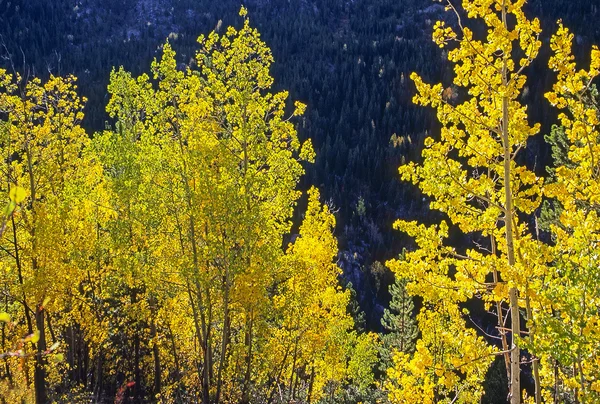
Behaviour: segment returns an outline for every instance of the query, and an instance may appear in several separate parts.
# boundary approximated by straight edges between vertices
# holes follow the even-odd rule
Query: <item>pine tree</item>
[[[406,291],[407,280],[402,278],[397,277],[389,289],[391,295],[390,308],[385,308],[381,324],[388,333],[382,336],[383,345],[381,350],[382,360],[381,364],[386,369],[390,367],[392,363],[392,356],[395,351],[411,354],[415,350],[415,341],[418,335],[418,329],[414,313],[415,309],[413,299]]]

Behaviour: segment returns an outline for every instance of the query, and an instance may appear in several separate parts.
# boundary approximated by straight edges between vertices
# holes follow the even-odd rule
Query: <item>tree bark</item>
[[[151,294],[150,299],[150,305],[152,316],[150,323],[150,336],[153,341],[153,345],[152,350],[153,350],[154,372],[154,377],[153,390],[155,396],[161,392],[161,371],[160,354],[157,339],[156,315],[157,309],[157,300],[155,296]]]
[[[510,267],[514,267],[515,263],[515,255],[513,223],[513,204],[511,182],[511,147],[509,133],[509,98],[505,93],[502,98],[502,137],[504,160],[504,172],[505,212],[504,219],[506,238],[508,262]],[[511,404],[520,404],[521,400],[520,381],[520,349],[517,343],[520,333],[520,317],[518,295],[519,293],[517,288],[513,286],[509,291],[509,301],[511,316],[511,327],[512,335],[510,360],[511,364],[510,385],[510,400]],[[503,57],[502,77],[504,90],[508,85],[508,59],[511,55],[504,54]],[[507,17],[507,8],[505,0],[502,5],[502,18],[503,24],[508,30]]]
[[[37,305],[35,314],[37,330],[39,333],[39,339],[37,343],[37,351],[34,375],[34,384],[36,400],[36,404],[44,404],[48,401],[46,385],[46,380],[45,359],[44,352],[46,351],[45,324],[44,308],[41,303]]]
[[[242,392],[241,404],[250,404],[250,390],[251,372],[252,366],[253,344],[253,323],[250,312],[250,317],[247,322],[247,327],[245,337],[245,343],[247,351],[246,356],[246,368],[243,385]]]
[[[141,358],[140,351],[140,338],[137,330],[134,339],[134,379],[135,383],[134,388],[134,400],[136,403],[141,402],[142,399],[141,394],[141,375],[140,362]]]
[[[228,347],[229,331],[229,296],[230,288],[229,269],[227,266],[225,269],[224,292],[224,310],[223,331],[222,335],[221,348],[218,371],[217,378],[216,404],[218,404],[220,400],[222,384],[222,373],[225,365],[227,348]]]
[[[511,371],[510,364],[510,357],[506,335],[504,319],[503,309],[501,301],[497,301],[496,306],[499,332],[501,339],[503,354],[507,376],[507,380],[510,380]],[[492,272],[493,276],[494,285],[498,285],[500,281],[499,276],[497,269],[494,267]],[[492,255],[496,256],[497,252],[496,247],[496,241],[494,236],[491,236]]]
[[[308,392],[307,403],[310,404],[311,404],[312,395],[314,383],[315,372],[314,363],[312,365],[312,369],[310,378]]]

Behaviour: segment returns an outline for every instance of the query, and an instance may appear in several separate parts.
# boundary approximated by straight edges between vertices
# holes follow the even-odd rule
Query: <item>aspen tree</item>
[[[274,300],[274,307],[281,318],[277,326],[272,328],[262,367],[266,380],[274,380],[270,387],[269,397],[274,399],[283,390],[283,400],[301,400],[305,402],[318,402],[330,388],[330,394],[335,394],[342,384],[349,381],[360,389],[366,389],[373,381],[373,365],[377,358],[377,343],[373,334],[358,335],[354,329],[354,321],[347,311],[350,297],[350,290],[343,291],[337,280],[342,270],[333,262],[338,252],[337,241],[333,233],[335,218],[328,208],[320,203],[318,190],[313,188],[308,191],[309,201],[298,237],[290,246],[282,262],[284,279]]]
[[[430,208],[443,212],[448,218],[437,225],[431,226],[399,220],[394,227],[416,238],[418,249],[406,255],[406,261],[391,261],[389,266],[400,276],[409,278],[407,291],[424,299],[424,306],[417,318],[423,334],[412,357],[398,353],[389,375],[390,398],[395,402],[421,397],[426,402],[478,402],[485,373],[495,354],[504,356],[509,380],[509,395],[511,404],[521,403],[521,310],[532,291],[530,282],[544,273],[548,253],[532,238],[528,225],[520,220],[519,214],[530,214],[540,205],[542,181],[528,168],[518,163],[518,154],[529,138],[539,133],[539,124],[531,126],[528,121],[527,108],[519,101],[526,79],[524,71],[537,56],[541,43],[538,38],[541,31],[538,19],[528,20],[523,11],[525,0],[463,0],[462,6],[468,19],[480,19],[487,28],[484,39],[479,39],[450,1],[446,7],[458,17],[458,32],[441,20],[434,25],[433,40],[441,47],[451,46],[447,59],[454,64],[454,84],[465,101],[455,103],[445,98],[442,84],[428,85],[414,72],[411,77],[417,88],[414,103],[435,108],[442,127],[439,139],[427,137],[421,165],[410,163],[399,168],[402,179],[417,185],[431,200]],[[494,308],[498,321],[497,328],[502,344],[500,352],[478,335],[463,304],[473,299],[481,299],[488,309]],[[463,250],[451,247],[444,243],[451,230],[457,230],[475,242]]]
[[[86,169],[81,155],[90,140],[80,125],[84,100],[77,95],[74,77],[60,78],[51,76],[44,84],[37,78],[26,82],[19,76],[14,77],[0,69],[0,110],[4,116],[0,127],[2,164],[2,192],[10,192],[11,187],[18,186],[26,190],[22,206],[10,219],[10,223],[2,237],[2,265],[8,272],[11,299],[19,303],[27,334],[34,335],[30,341],[35,347],[33,380],[36,403],[44,403],[49,400],[47,359],[45,353],[49,347],[57,342],[56,322],[66,311],[64,296],[68,295],[79,275],[72,259],[73,246],[79,242],[80,218],[77,214],[87,211],[79,208],[80,196],[74,184],[82,179],[82,174]]]
[[[591,403],[600,401],[600,316],[598,310],[600,303],[599,243],[600,221],[598,215],[600,211],[600,122],[596,91],[592,84],[600,74],[600,52],[595,45],[591,52],[589,69],[578,69],[572,51],[574,36],[560,21],[558,31],[551,39],[552,56],[548,66],[558,74],[553,89],[545,95],[552,105],[561,111],[559,118],[561,127],[555,129],[555,158],[558,165],[553,171],[553,182],[545,187],[546,195],[555,201],[555,213],[550,228],[554,240],[553,253],[553,270],[539,281],[540,303],[534,308],[539,337],[532,342],[531,349],[542,358],[541,376],[545,402],[562,402],[570,399],[574,402]]]
[[[110,112],[133,140],[132,158],[139,171],[141,183],[157,202],[147,208],[156,211],[153,215],[160,223],[152,254],[158,267],[177,271],[171,281],[177,286],[170,295],[184,293],[188,309],[179,311],[191,316],[194,333],[192,347],[177,347],[177,339],[172,337],[173,348],[188,353],[196,371],[195,379],[187,381],[197,386],[203,402],[251,401],[263,382],[258,374],[266,341],[273,330],[270,322],[273,311],[271,289],[280,279],[279,262],[282,256],[281,241],[290,228],[293,209],[300,192],[294,189],[303,171],[300,160],[313,160],[311,142],[301,145],[289,117],[284,115],[287,92],[273,93],[269,91],[273,81],[268,72],[273,56],[246,19],[240,32],[230,27],[222,37],[215,33],[199,39],[201,49],[196,56],[197,68],[177,69],[174,52],[169,44],[164,45],[162,58],[152,64],[152,78],[144,75],[136,78],[121,70],[112,74]],[[297,102],[293,116],[301,115],[305,106]]]

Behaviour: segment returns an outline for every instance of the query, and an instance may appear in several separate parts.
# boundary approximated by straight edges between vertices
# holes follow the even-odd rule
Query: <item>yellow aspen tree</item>
[[[94,149],[105,168],[105,181],[110,197],[108,205],[114,214],[105,224],[110,237],[106,240],[110,250],[104,254],[110,270],[106,280],[100,280],[112,300],[113,310],[118,316],[105,316],[112,326],[120,329],[127,337],[133,362],[129,369],[121,369],[126,375],[128,381],[134,381],[133,394],[137,399],[142,399],[141,395],[143,388],[159,395],[161,381],[160,354],[154,342],[156,335],[156,315],[159,302],[157,289],[162,273],[153,258],[154,242],[160,220],[154,216],[158,213],[155,208],[158,195],[148,190],[144,175],[145,171],[141,165],[139,156],[141,152],[135,130],[123,119],[114,131],[98,134],[94,142]],[[151,370],[143,367],[144,357],[143,353],[150,344],[155,367]],[[115,92],[114,87],[123,83],[113,79],[108,89]],[[103,353],[99,352],[95,360],[102,362]],[[131,113],[130,109],[122,112]]]
[[[425,141],[422,164],[410,163],[399,168],[402,179],[417,185],[431,200],[430,207],[443,213],[448,218],[438,225],[430,226],[399,220],[394,227],[416,238],[417,250],[406,254],[406,261],[391,261],[389,265],[397,276],[409,278],[408,293],[424,298],[423,308],[418,316],[422,337],[418,342],[414,356],[396,355],[394,367],[388,372],[390,396],[393,402],[414,401],[418,396],[425,402],[478,402],[485,373],[495,354],[504,356],[509,383],[510,403],[521,403],[521,313],[533,292],[531,282],[544,273],[548,253],[531,237],[532,230],[518,215],[531,213],[540,205],[542,181],[528,168],[518,163],[518,153],[539,130],[539,124],[531,126],[528,121],[527,108],[519,101],[526,79],[524,71],[538,55],[540,27],[538,19],[530,20],[523,13],[524,0],[462,0],[462,7],[468,19],[479,19],[487,29],[480,39],[467,25],[462,13],[449,1],[446,9],[454,11],[458,21],[458,32],[442,21],[435,23],[433,39],[440,47],[450,46],[447,59],[454,64],[454,84],[458,89],[458,99],[463,101],[455,103],[445,97],[443,84],[428,85],[415,72],[411,76],[417,88],[414,103],[435,108],[442,128],[439,139],[428,137]],[[476,332],[464,304],[474,299],[481,299],[487,308],[495,311],[501,346],[500,352]],[[451,248],[446,241],[451,230],[461,232],[472,244],[463,248]]]
[[[320,203],[318,189],[312,188],[308,193],[308,204],[298,237],[289,247],[286,255],[282,260],[284,271],[278,293],[274,298],[274,306],[281,319],[273,326],[260,368],[265,382],[271,381],[268,396],[270,401],[274,398],[290,401],[317,402],[327,394],[334,395],[342,384],[349,381],[359,389],[364,389],[373,383],[373,365],[377,358],[376,341],[372,334],[357,335],[354,329],[354,321],[347,310],[350,299],[349,290],[343,291],[337,280],[342,271],[334,262],[338,252],[337,241],[333,233],[335,218],[328,208]]]
[[[532,342],[532,350],[542,358],[542,382],[546,402],[564,402],[568,400],[584,403],[598,402],[600,398],[600,315],[598,311],[600,304],[600,217],[600,109],[597,103],[597,92],[592,82],[600,75],[600,52],[596,46],[592,48],[589,69],[578,69],[572,51],[574,35],[559,22],[559,29],[551,40],[552,56],[548,66],[558,74],[552,90],[546,96],[550,103],[561,111],[559,118],[561,127],[556,129],[562,136],[563,155],[556,156],[562,164],[554,170],[554,182],[546,186],[546,195],[555,201],[555,219],[550,228],[555,243],[553,247],[553,270],[539,282],[540,304],[535,308],[536,328],[540,330],[539,337]]]
[[[107,314],[115,309],[111,306],[113,275],[110,263],[111,238],[108,232],[109,224],[115,217],[115,211],[110,208],[110,193],[101,162],[91,144],[87,146],[82,156],[82,169],[73,187],[74,195],[80,202],[70,204],[71,214],[79,220],[76,235],[68,246],[73,264],[77,269],[71,281],[72,285],[70,290],[65,290],[62,297],[67,314],[60,317],[58,322],[62,336],[65,355],[65,367],[55,383],[64,385],[67,379],[71,388],[64,392],[65,396],[58,401],[74,401],[79,393],[81,401],[87,398],[85,389],[89,387],[91,393],[97,400],[102,393],[104,357],[110,345],[109,341],[112,325]],[[93,383],[86,385],[84,375],[89,372],[94,372]],[[80,360],[85,354],[89,358],[88,365]]]
[[[105,166],[112,192],[111,205],[118,216],[111,224],[110,232],[113,239],[112,264],[122,290],[113,292],[127,298],[121,302],[129,315],[127,321],[132,332],[135,361],[131,375],[135,380],[134,393],[141,394],[135,386],[140,384],[155,397],[167,400],[177,396],[185,385],[196,388],[203,382],[204,372],[208,370],[195,355],[194,351],[201,351],[205,361],[211,350],[203,347],[205,340],[201,331],[209,329],[204,320],[195,337],[202,335],[193,349],[187,350],[179,344],[188,341],[187,334],[191,328],[179,329],[190,324],[180,317],[199,319],[197,310],[200,306],[210,312],[214,309],[210,302],[192,303],[192,313],[173,305],[182,303],[182,295],[198,299],[198,291],[192,292],[192,286],[204,293],[198,280],[204,274],[196,274],[191,270],[203,248],[191,240],[195,233],[206,229],[205,215],[210,213],[227,220],[227,211],[221,217],[215,212],[207,212],[207,191],[211,186],[197,190],[193,181],[208,180],[207,165],[215,162],[209,153],[214,144],[202,137],[216,128],[211,118],[206,125],[200,124],[189,130],[188,114],[193,114],[198,119],[210,105],[197,77],[188,77],[176,69],[175,54],[167,43],[162,60],[153,63],[153,77],[158,83],[157,87],[146,73],[136,78],[122,69],[112,72],[109,87],[111,97],[107,110],[117,121],[114,130],[106,131],[95,139],[95,148]],[[212,274],[206,278],[208,288],[215,279]],[[184,375],[182,369],[186,359],[191,361]],[[199,374],[186,380],[195,368]],[[148,357],[142,352],[152,352]],[[169,374],[176,374],[170,381]],[[204,386],[202,395],[208,391]],[[169,366],[177,368],[175,373]]]
[[[1,343],[0,348],[0,358],[4,363],[3,370],[0,377],[0,398],[5,402],[10,401],[14,402],[23,401],[30,397],[30,392],[26,377],[18,377],[20,372],[14,373],[14,367],[10,366],[9,357],[22,357],[24,354],[22,347],[33,337],[33,333],[22,339],[20,335],[15,333],[15,330],[20,331],[13,321],[13,314],[18,314],[20,308],[15,306],[15,302],[9,298],[11,291],[11,277],[10,268],[6,266],[3,261],[0,261],[2,270],[0,273],[2,277],[0,285],[2,285],[1,292],[5,297],[0,310]],[[6,204],[2,216],[2,221],[0,235],[3,234],[16,211],[25,198],[26,193],[23,188],[13,185],[8,191]]]
[[[157,204],[149,208],[158,212],[153,216],[160,219],[159,231],[152,254],[159,267],[176,270],[177,292],[187,295],[186,312],[191,316],[194,331],[183,350],[191,355],[197,374],[188,380],[205,402],[249,402],[257,391],[256,371],[268,332],[272,301],[270,290],[278,281],[278,265],[283,237],[291,228],[291,219],[296,201],[300,194],[295,188],[303,171],[300,160],[312,160],[312,148],[309,141],[302,148],[292,123],[285,115],[287,92],[271,93],[272,79],[268,73],[273,56],[246,19],[240,32],[230,27],[222,37],[215,33],[200,39],[201,49],[196,58],[196,68],[178,69],[174,52],[169,44],[164,45],[162,58],[152,64],[152,79],[144,75],[134,79],[124,71],[114,72],[112,79],[109,112],[119,120],[118,127],[129,127],[139,149],[135,157],[146,192],[156,195]],[[297,103],[292,116],[300,115],[304,107]]]
[[[48,367],[45,352],[58,341],[57,319],[65,315],[64,294],[70,292],[79,270],[73,263],[71,246],[77,241],[80,223],[71,206],[78,204],[80,200],[74,185],[85,169],[81,157],[89,139],[79,124],[83,116],[83,101],[76,93],[75,79],[52,77],[44,83],[37,79],[26,82],[19,76],[13,77],[2,70],[0,74],[0,110],[4,117],[0,130],[1,142],[0,152],[3,156],[2,175],[2,192],[8,192],[11,187],[17,185],[25,189],[26,195],[22,207],[11,219],[2,239],[2,266],[9,272],[12,299],[20,305],[26,333],[35,335],[30,341],[35,348],[33,382],[36,402],[44,403],[49,400],[48,377],[55,377]]]

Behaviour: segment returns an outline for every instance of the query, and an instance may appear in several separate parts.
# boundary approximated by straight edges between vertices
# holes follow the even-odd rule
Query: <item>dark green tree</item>
[[[389,368],[392,364],[393,355],[395,351],[399,351],[407,353],[412,353],[415,349],[415,341],[419,332],[414,313],[414,302],[412,297],[407,293],[406,288],[407,280],[402,278],[396,278],[394,284],[390,285],[389,289],[391,296],[390,307],[385,309],[381,323],[387,333],[382,336],[381,361],[381,366],[385,369]]]

